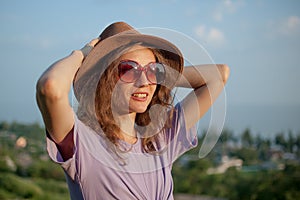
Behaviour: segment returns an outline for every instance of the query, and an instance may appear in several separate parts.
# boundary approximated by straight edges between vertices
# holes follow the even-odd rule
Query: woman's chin
[[[132,107],[134,108],[130,108],[130,113],[140,113],[138,114],[143,113],[147,110],[147,107]]]

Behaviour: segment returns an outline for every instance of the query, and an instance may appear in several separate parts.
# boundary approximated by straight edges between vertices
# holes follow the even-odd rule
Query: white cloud
[[[282,20],[270,23],[270,36],[272,37],[280,35],[291,36],[300,34],[300,17],[296,16],[289,16]]]
[[[223,43],[225,39],[224,36],[223,32],[222,32],[219,30],[215,28],[211,28],[208,33],[207,36],[208,41],[213,42],[213,41],[219,43],[219,44]]]
[[[236,10],[239,5],[239,1],[235,1],[234,3],[230,0],[227,0],[223,1],[223,6],[227,11],[232,13],[236,11]]]
[[[290,16],[286,21],[286,23],[288,30],[292,31],[295,30],[299,29],[300,25],[300,18],[297,16]]]
[[[214,27],[209,27],[208,29],[205,25],[201,25],[197,27],[196,26],[195,32],[197,36],[198,37],[203,41],[209,45],[209,46],[218,47],[222,46],[225,42],[225,37],[222,31]]]
[[[201,25],[196,28],[196,32],[197,36],[202,37],[206,36],[205,35],[206,28],[205,25]]]
[[[222,21],[223,19],[223,12],[218,10],[217,10],[213,12],[213,19],[216,21]]]
[[[232,14],[236,12],[238,8],[242,6],[244,4],[242,0],[233,1],[231,0],[225,0],[218,4],[217,6],[213,12],[212,16],[215,21],[222,21],[225,14]]]

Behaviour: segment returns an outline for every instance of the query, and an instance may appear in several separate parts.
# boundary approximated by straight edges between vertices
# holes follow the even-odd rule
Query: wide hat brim
[[[124,31],[101,40],[91,51],[84,60],[82,64],[76,74],[73,81],[73,87],[75,96],[79,102],[83,94],[83,90],[87,89],[86,85],[91,77],[97,77],[100,79],[101,74],[102,74],[107,66],[103,66],[103,63],[101,63],[102,58],[119,48],[136,44],[140,44],[140,43],[144,46],[159,50],[163,52],[163,56],[165,60],[171,60],[176,62],[177,64],[171,67],[180,73],[182,73],[183,67],[183,57],[181,52],[175,45],[168,41],[162,38],[150,35],[142,34],[137,31],[133,29],[134,30]],[[98,83],[93,83],[95,88]]]

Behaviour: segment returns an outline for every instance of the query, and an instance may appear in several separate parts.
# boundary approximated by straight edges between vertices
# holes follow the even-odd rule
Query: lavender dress
[[[178,112],[174,112],[173,123],[173,127],[166,130],[165,138],[161,138],[160,148],[165,150],[157,155],[146,153],[142,150],[140,138],[136,143],[132,145],[122,141],[122,148],[128,151],[117,156],[112,151],[104,141],[103,137],[96,133],[90,128],[80,121],[75,114],[74,137],[74,152],[73,157],[64,162],[61,155],[53,141],[47,138],[47,150],[52,160],[61,165],[65,172],[70,194],[72,200],[83,199],[89,200],[104,199],[141,199],[154,200],[173,199],[173,181],[171,173],[172,163],[182,154],[193,147],[197,146],[197,139],[196,128],[194,127],[187,131],[185,127],[184,113],[179,103],[175,107]]]

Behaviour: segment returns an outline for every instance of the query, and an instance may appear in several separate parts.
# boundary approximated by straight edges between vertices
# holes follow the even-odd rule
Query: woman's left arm
[[[195,89],[185,97],[182,102],[182,106],[184,111],[186,124],[186,128],[188,129],[194,126],[202,116],[206,113],[222,91],[228,79],[230,71],[228,66],[224,64],[209,64],[205,65],[202,65],[186,67],[183,68],[183,73],[181,77],[177,82],[176,86],[179,87],[191,88]]]

